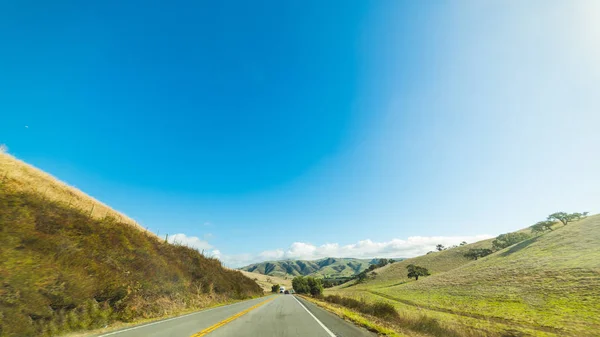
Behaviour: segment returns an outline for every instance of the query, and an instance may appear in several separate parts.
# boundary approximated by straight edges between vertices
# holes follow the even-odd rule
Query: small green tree
[[[538,222],[530,227],[533,233],[543,233],[547,231],[553,231],[552,227],[554,223],[553,221],[547,220],[546,221],[542,221]]]
[[[322,295],[323,291],[323,286],[321,280],[313,277],[308,277],[306,278],[309,289],[310,294],[313,296],[318,296]]]
[[[476,260],[481,257],[484,257],[493,253],[494,252],[490,249],[474,248],[476,249],[470,249],[463,255],[467,258]]]
[[[408,271],[407,277],[411,278],[415,278],[415,280],[418,280],[419,276],[429,276],[430,274],[428,270],[425,268],[411,264],[406,267]]]
[[[441,251],[445,250],[445,248],[442,244],[438,244],[437,246],[436,244],[436,249],[437,251]]]
[[[301,294],[305,294],[310,293],[310,288],[309,286],[306,278],[302,276],[296,276],[292,281],[292,286],[295,292]]]
[[[379,268],[384,266],[388,264],[390,262],[387,259],[383,258],[378,261],[377,266]]]
[[[499,235],[492,243],[493,249],[498,250],[503,249],[530,238],[530,235],[522,232],[513,232]]]
[[[271,290],[274,293],[278,293],[280,289],[280,285],[278,284],[274,284],[276,285],[272,285]]]
[[[463,246],[469,244],[465,241],[462,241],[459,245],[459,246]]]
[[[367,278],[367,271],[364,271],[356,275],[357,283],[361,283],[365,281]]]

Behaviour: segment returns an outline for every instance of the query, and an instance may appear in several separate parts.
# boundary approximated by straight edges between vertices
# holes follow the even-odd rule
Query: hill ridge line
[[[156,236],[155,234],[145,228],[135,220],[122,212],[117,210],[77,188],[38,168],[21,160],[14,156],[4,152],[0,152],[0,185],[4,186],[9,185],[20,191],[37,193],[50,200],[65,203],[68,207],[77,208],[84,212],[89,212],[89,216],[97,219],[101,219],[110,216],[118,219],[120,223],[125,223]]]

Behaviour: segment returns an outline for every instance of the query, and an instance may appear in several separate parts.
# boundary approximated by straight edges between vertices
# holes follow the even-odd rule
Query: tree
[[[383,258],[379,260],[377,264],[377,267],[382,267],[388,264],[390,262],[387,259]]]
[[[547,220],[545,221],[540,221],[530,227],[533,233],[543,233],[547,231],[553,231],[552,226],[555,222]]]
[[[280,285],[278,284],[274,284],[273,286],[272,284],[271,291],[274,293],[278,293],[280,289]]]
[[[364,271],[356,275],[357,283],[361,283],[365,281],[367,277],[366,271]]]
[[[437,246],[436,244],[436,250],[438,251],[442,251],[446,248],[441,244],[438,244]]]
[[[408,271],[407,277],[411,278],[415,278],[415,280],[418,280],[419,276],[429,276],[430,274],[428,270],[425,268],[411,264],[406,267]]]
[[[323,292],[323,286],[321,280],[313,277],[307,277],[306,279],[309,289],[310,294],[313,296],[318,296],[322,294]]]
[[[494,252],[490,249],[477,248],[473,249],[470,249],[463,255],[467,258],[476,260],[481,257],[484,257],[493,253]]]
[[[522,232],[513,232],[499,235],[492,243],[493,249],[498,250],[503,249],[530,238],[530,235]]]
[[[552,221],[559,221],[565,226],[570,222],[576,221],[579,220],[584,217],[587,216],[588,212],[580,213],[571,213],[571,214],[564,212],[557,212],[548,216],[547,220]]]
[[[460,244],[460,246],[468,245],[467,244],[467,242],[466,241],[462,241]]]
[[[334,284],[331,280],[327,279],[326,278],[323,282],[323,287],[326,288],[330,288],[334,286]]]
[[[292,281],[292,286],[295,292],[301,294],[305,294],[310,293],[310,288],[309,286],[306,278],[302,276],[296,276]]]
[[[389,259],[388,263],[389,261],[389,264],[392,264],[396,262],[394,259]]]

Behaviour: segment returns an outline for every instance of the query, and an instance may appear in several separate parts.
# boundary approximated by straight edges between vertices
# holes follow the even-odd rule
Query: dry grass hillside
[[[65,204],[66,206],[76,208],[96,219],[101,219],[109,216],[115,218],[120,222],[129,224],[143,229],[136,221],[123,214],[112,209],[108,206],[89,196],[79,190],[60,181],[54,177],[8,154],[0,152],[0,182],[6,181],[10,181],[12,188],[17,191],[36,193],[49,200]]]
[[[559,226],[553,231],[524,241],[477,260],[467,260],[462,255],[469,247],[490,248],[491,240],[414,258],[381,268],[376,277],[362,284],[354,285],[346,284],[331,290],[326,293],[375,301],[385,301],[393,304],[402,315],[416,319],[425,317],[446,328],[456,336],[597,336],[600,329],[600,217],[596,215],[564,226]],[[409,280],[405,266],[411,263],[427,268],[432,272],[432,276]]]
[[[239,270],[243,275],[253,280],[260,285],[264,292],[270,292],[273,285],[278,284],[285,287],[288,289],[292,288],[292,278],[283,278],[255,273]]]
[[[10,168],[0,182],[0,337],[56,336],[71,331],[85,330],[121,322],[133,322],[140,319],[158,318],[229,301],[262,295],[261,287],[240,272],[223,268],[219,260],[203,256],[196,250],[184,246],[168,243],[149,233],[127,224],[112,216],[91,216],[85,205],[91,205],[97,201],[8,156],[2,155],[2,168]],[[68,202],[69,196],[77,199],[79,208]]]

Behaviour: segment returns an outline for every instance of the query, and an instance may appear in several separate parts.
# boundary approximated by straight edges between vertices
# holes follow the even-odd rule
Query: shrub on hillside
[[[480,248],[476,248],[474,249],[470,249],[463,255],[467,258],[476,260],[481,257],[484,257],[493,253],[494,252],[490,249]]]
[[[540,234],[549,231],[553,231],[552,227],[554,223],[555,222],[547,220],[545,221],[540,221],[530,227],[530,228],[534,234]]]
[[[278,284],[274,284],[276,285],[272,285],[271,290],[274,293],[278,293],[280,289],[280,285]]]
[[[513,232],[499,235],[492,243],[493,249],[496,250],[500,250],[508,247],[528,239],[531,237],[529,234],[521,232]]]

